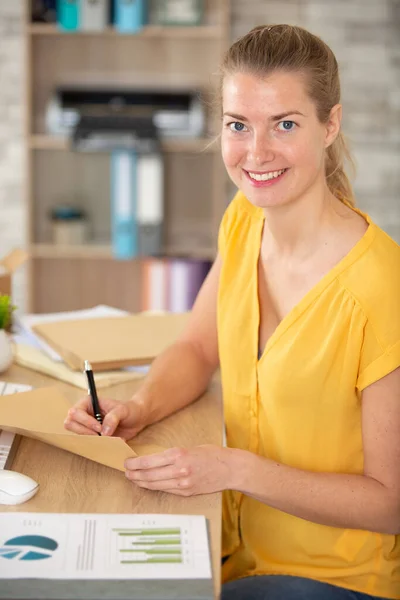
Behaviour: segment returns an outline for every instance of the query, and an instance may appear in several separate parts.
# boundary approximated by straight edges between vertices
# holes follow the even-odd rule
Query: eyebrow
[[[293,110],[294,111],[289,111],[270,117],[269,120],[274,121],[278,121],[283,119],[291,115],[298,115],[303,116],[307,116],[305,115],[299,111]],[[227,112],[222,116],[226,116],[234,118],[240,121],[248,121],[248,120],[245,116],[233,113],[229,113]]]

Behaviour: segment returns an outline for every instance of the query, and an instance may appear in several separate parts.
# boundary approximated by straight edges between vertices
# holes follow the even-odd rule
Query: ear
[[[330,146],[334,141],[338,135],[340,130],[342,117],[342,105],[338,104],[332,107],[328,120],[326,123],[325,146],[326,148]]]

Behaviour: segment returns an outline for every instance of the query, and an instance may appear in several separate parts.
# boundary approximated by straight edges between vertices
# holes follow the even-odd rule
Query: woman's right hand
[[[109,399],[99,399],[100,408],[103,419],[102,425],[94,418],[90,395],[79,400],[79,401],[69,409],[67,416],[64,422],[64,427],[68,430],[78,434],[94,435],[101,433],[101,435],[119,437],[125,440],[129,440],[142,430],[145,426],[142,416],[142,412],[140,404],[132,400],[125,403]]]

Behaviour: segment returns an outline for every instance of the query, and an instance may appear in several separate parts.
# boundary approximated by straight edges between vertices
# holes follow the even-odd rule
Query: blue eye
[[[278,123],[278,129],[281,131],[291,131],[295,128],[296,124],[292,121],[288,120],[284,121],[280,121],[282,122]]]
[[[239,122],[232,122],[228,124],[229,129],[234,132],[241,132],[245,130],[246,128],[246,127],[243,123]]]

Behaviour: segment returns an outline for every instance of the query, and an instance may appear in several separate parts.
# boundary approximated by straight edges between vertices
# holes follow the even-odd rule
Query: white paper
[[[212,578],[206,520],[204,516],[175,515],[105,514],[10,513],[0,513],[0,579],[38,578],[43,579],[200,579]]]
[[[8,458],[12,449],[15,439],[15,434],[10,432],[1,430],[0,426],[0,470],[4,469]],[[12,394],[20,392],[28,391],[32,389],[32,387],[28,385],[12,383],[8,382],[0,381],[0,396]]]

